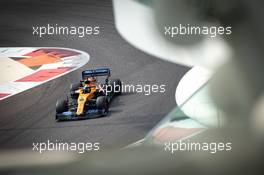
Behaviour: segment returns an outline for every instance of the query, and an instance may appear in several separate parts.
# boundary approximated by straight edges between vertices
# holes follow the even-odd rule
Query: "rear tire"
[[[102,111],[102,115],[107,115],[107,114],[109,111],[109,104],[106,96],[99,96],[96,100],[96,105],[98,109]]]

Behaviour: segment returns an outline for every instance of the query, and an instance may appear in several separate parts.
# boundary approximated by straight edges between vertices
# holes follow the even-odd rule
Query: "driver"
[[[98,89],[97,82],[97,78],[95,77],[87,77],[83,82],[83,87],[87,87],[91,88],[92,87],[96,87],[96,89]]]
[[[89,88],[86,84],[83,88],[83,92],[84,94],[89,93],[90,93],[91,90],[90,87]]]
[[[96,77],[88,77],[88,79],[87,77],[83,83],[83,92],[86,93],[90,93],[91,87],[96,87],[97,89],[96,81],[97,83],[97,81]]]
[[[97,94],[99,89],[99,92],[101,92],[100,88],[101,89],[102,89],[98,83],[97,78],[95,77],[87,77],[83,82],[83,88],[84,92],[88,93],[86,92],[88,92],[87,90],[89,87],[89,92],[93,86],[94,88],[95,86],[96,90],[95,94]]]
[[[89,83],[90,84],[96,85],[97,81],[97,78],[95,77],[88,77],[87,80]]]
[[[88,86],[89,87],[96,86],[97,81],[96,77],[89,77],[85,79],[83,83],[83,86]]]

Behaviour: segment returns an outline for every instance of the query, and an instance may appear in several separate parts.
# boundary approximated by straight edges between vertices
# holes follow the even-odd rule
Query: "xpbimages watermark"
[[[186,25],[180,24],[176,26],[165,26],[164,29],[164,34],[165,36],[169,36],[172,38],[176,37],[180,35],[206,35],[211,37],[212,38],[213,38],[219,35],[231,35],[232,33],[232,27],[230,26],[225,27],[221,26],[193,26],[189,24]]]
[[[71,143],[65,142],[61,142],[57,140],[55,141],[48,140],[45,142],[33,142],[32,145],[32,150],[41,153],[43,153],[47,151],[72,151],[76,152],[80,154],[90,151],[99,151],[100,149],[100,143],[96,142],[95,143],[87,142],[77,142],[79,143],[73,142],[69,142]]]
[[[169,152],[172,154],[173,154],[179,151],[205,151],[209,152],[213,154],[222,151],[231,151],[232,149],[232,143],[228,142],[227,143],[221,142],[215,143],[217,142],[211,142],[209,143],[205,142],[201,143],[197,142],[192,142],[189,140],[180,140],[176,142],[168,142],[164,143],[164,151]]]
[[[80,37],[78,38],[82,38],[88,35],[98,35],[100,32],[100,27],[98,26],[62,26],[57,24],[51,25],[53,24],[48,24],[45,26],[32,26],[32,34],[35,36],[42,37],[52,35],[66,35],[71,36],[69,35]]]
[[[151,84],[147,84],[141,85],[143,84],[126,84],[122,83],[121,86],[119,84],[115,84],[115,82],[114,81],[113,85],[98,85],[99,89],[99,92],[104,92],[107,94],[108,94],[112,92],[119,92],[121,91],[123,93],[140,93],[147,96],[157,93],[165,93],[166,91],[166,85],[164,84],[155,84],[149,85]]]

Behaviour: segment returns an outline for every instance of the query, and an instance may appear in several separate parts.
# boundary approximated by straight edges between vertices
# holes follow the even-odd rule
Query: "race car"
[[[82,80],[77,83],[71,84],[70,89],[70,95],[64,100],[58,100],[56,104],[56,121],[65,120],[69,120],[86,119],[96,115],[99,116],[106,116],[109,111],[109,104],[112,98],[116,95],[120,95],[122,91],[122,85],[120,79],[109,80],[110,74],[110,68],[101,68],[97,69],[91,70],[86,70],[82,72]],[[104,81],[102,83],[97,79],[100,77],[104,77]]]

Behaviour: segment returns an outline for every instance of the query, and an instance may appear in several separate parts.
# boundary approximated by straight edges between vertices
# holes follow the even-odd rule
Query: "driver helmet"
[[[90,93],[91,89],[87,86],[84,86],[83,89],[83,93],[86,93],[84,94],[89,93]]]
[[[90,82],[96,82],[97,81],[96,77],[89,77],[86,79]]]

